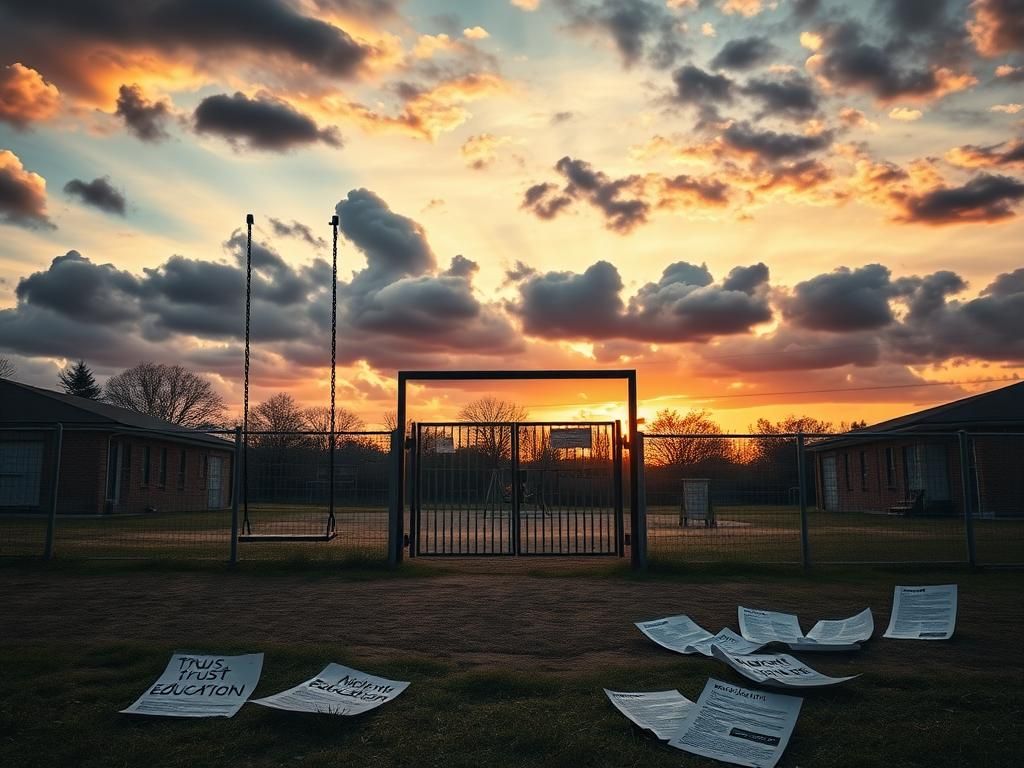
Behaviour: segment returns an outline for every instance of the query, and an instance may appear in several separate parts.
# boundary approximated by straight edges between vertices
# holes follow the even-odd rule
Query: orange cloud
[[[949,150],[944,156],[947,161],[954,165],[967,168],[992,168],[1001,167],[1024,168],[1024,139],[1018,139],[1007,146],[1006,142],[988,146],[970,145],[963,145]]]
[[[487,30],[480,26],[475,26],[473,27],[465,28],[462,33],[466,38],[474,40],[481,40],[491,37]]]
[[[15,63],[0,70],[0,121],[5,121],[22,130],[31,123],[51,119],[60,109],[60,94],[57,88],[44,80],[40,73],[19,63]]]
[[[491,164],[496,158],[497,148],[512,142],[511,136],[496,136],[486,133],[470,136],[461,146],[460,151],[468,166],[477,170],[482,170]]]
[[[1024,45],[1024,23],[1021,19],[1021,10],[1019,5],[1011,0],[974,0],[970,7],[974,12],[974,17],[967,22],[967,29],[978,52],[983,56],[991,57],[1020,50]]]
[[[0,223],[14,224],[31,228],[54,228],[46,210],[47,199],[45,179],[41,175],[25,170],[19,157],[9,150],[0,150],[0,189],[3,193],[0,197]]]
[[[757,15],[762,12],[763,8],[762,0],[719,0],[718,6],[726,15],[741,15],[749,18]]]

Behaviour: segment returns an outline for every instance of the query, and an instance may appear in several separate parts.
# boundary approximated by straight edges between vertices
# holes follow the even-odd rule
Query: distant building
[[[221,509],[230,505],[233,447],[231,441],[202,433],[183,431],[180,426],[136,412],[87,399],[0,379],[0,513],[48,511],[55,463],[55,423],[63,424],[57,513],[93,515]]]
[[[815,457],[817,508],[834,512],[870,512],[909,515],[964,515],[964,498],[959,443],[954,433],[962,430],[972,434],[968,456],[968,476],[975,514],[990,517],[1024,517],[1024,386],[1022,382],[882,422],[808,447]],[[898,433],[892,436],[856,436],[858,431]]]

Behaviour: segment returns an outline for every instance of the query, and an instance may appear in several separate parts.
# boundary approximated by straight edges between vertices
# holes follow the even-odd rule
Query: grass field
[[[801,555],[799,511],[794,506],[718,507],[719,527],[707,529],[701,523],[680,529],[676,507],[651,507],[648,512],[649,551],[652,559],[672,562],[799,563]],[[58,517],[55,545],[57,558],[93,557],[226,560],[229,554],[231,522],[229,511],[216,511],[85,518]],[[853,513],[808,511],[811,563],[874,562],[965,562],[967,555],[963,520],[948,518],[909,518]],[[384,507],[341,507],[336,511],[338,537],[330,542],[274,543],[243,543],[238,546],[240,560],[317,560],[338,561],[386,558],[388,523]],[[1024,564],[1024,517],[1015,520],[975,520],[977,561],[981,564]],[[322,533],[327,515],[326,507],[251,505],[253,533]],[[46,532],[46,518],[0,516],[0,555],[41,555]],[[542,523],[555,532],[555,520],[526,520],[526,530]],[[609,529],[599,543],[612,540]],[[541,552],[552,548],[546,544],[533,548]],[[484,527],[494,522],[485,518]]]
[[[674,655],[645,640],[631,622],[686,612],[707,627],[735,626],[737,604],[798,612],[807,627],[818,618],[845,616],[870,605],[876,616],[876,637],[857,654],[818,654],[806,660],[827,674],[864,674],[844,687],[807,695],[794,736],[780,764],[783,768],[1019,766],[1024,664],[1007,643],[1024,622],[1024,574],[1014,572],[831,570],[811,578],[792,572],[729,566],[631,576],[619,561],[492,560],[484,561],[420,561],[397,572],[243,565],[232,571],[214,563],[192,567],[119,563],[4,563],[0,568],[0,766],[146,766],[446,766],[712,766],[718,764],[670,749],[635,731],[605,700],[600,689],[647,690],[675,688],[695,700],[709,676],[740,682],[727,668],[712,660]],[[369,716],[349,719],[288,714],[248,705],[232,720],[137,719],[117,714],[155,679],[173,650],[267,653],[257,695],[267,695],[311,676],[330,660],[413,683],[404,695]],[[960,585],[960,615],[954,640],[934,643],[883,640],[894,583],[950,583]]]

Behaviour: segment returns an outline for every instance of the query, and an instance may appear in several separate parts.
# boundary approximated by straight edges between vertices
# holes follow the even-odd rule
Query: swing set
[[[338,234],[339,219],[335,214],[329,223],[332,229],[332,293],[331,316],[331,375],[330,382],[328,510],[324,526],[319,533],[253,533],[248,500],[248,477],[250,350],[252,275],[251,267],[253,215],[247,213],[245,329],[244,354],[244,391],[242,437],[242,494],[243,518],[238,541],[245,543],[270,542],[329,542],[337,536],[335,508],[336,393],[337,282]]]

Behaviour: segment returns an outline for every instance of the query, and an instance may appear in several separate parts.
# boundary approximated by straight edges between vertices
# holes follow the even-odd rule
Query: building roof
[[[872,433],[954,432],[959,430],[976,431],[1024,431],[1024,381],[978,394],[867,426],[838,437],[821,441],[809,446],[808,450],[823,450],[836,448],[855,443],[861,444],[872,439]],[[867,433],[862,437],[858,437],[858,433]]]
[[[66,428],[155,433],[168,440],[204,443],[230,449],[231,445],[226,439],[201,432],[188,430],[176,424],[135,411],[115,406],[102,402],[32,386],[7,379],[0,379],[0,427],[29,427],[48,426],[59,422]]]

